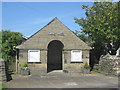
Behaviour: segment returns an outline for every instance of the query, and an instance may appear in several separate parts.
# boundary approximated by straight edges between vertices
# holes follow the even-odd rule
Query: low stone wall
[[[68,73],[73,73],[71,72],[76,73],[81,73],[82,72],[81,69],[84,65],[83,63],[79,64],[81,63],[73,63],[69,64],[65,64],[64,66],[64,70],[70,72]]]
[[[118,57],[114,55],[104,55],[106,56],[102,56],[100,59],[99,64],[99,71],[104,74],[109,75],[113,75],[120,76],[120,57]]]
[[[6,76],[5,65],[5,61],[1,59],[0,60],[0,82],[2,82],[6,81]]]

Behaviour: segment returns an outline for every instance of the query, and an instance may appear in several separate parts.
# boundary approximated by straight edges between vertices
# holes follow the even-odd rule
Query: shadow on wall
[[[64,46],[62,42],[58,40],[54,40],[50,42],[48,46],[47,60],[47,72],[49,72],[55,70],[62,70],[62,51]]]
[[[6,60],[5,62],[5,66],[6,78],[7,82],[8,81],[12,80],[12,75],[11,77],[12,71],[9,70],[9,64]]]

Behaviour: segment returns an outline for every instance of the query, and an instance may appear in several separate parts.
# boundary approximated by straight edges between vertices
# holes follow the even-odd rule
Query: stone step
[[[55,70],[50,72],[46,75],[57,75],[64,74],[63,70]]]

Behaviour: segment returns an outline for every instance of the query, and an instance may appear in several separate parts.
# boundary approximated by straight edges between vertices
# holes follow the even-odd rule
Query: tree
[[[81,19],[74,18],[76,23],[77,23],[81,26],[83,27],[81,29],[83,33],[87,34],[89,38],[91,38],[94,43],[93,42],[92,47],[95,48],[91,50],[93,55],[95,55],[94,59],[99,59],[102,54],[106,54],[108,53],[112,55],[115,55],[116,54],[116,50],[120,47],[120,28],[118,26],[119,21],[118,18],[119,13],[118,13],[120,9],[119,6],[120,6],[120,2],[94,2],[93,6],[91,7],[87,7],[89,6],[82,5],[82,9],[85,9],[86,13],[85,11],[86,16],[85,18],[81,18]]]
[[[75,30],[73,33],[82,40],[90,46],[91,46],[92,41],[91,40],[87,35],[80,31]]]
[[[15,46],[21,44],[23,39],[23,35],[21,33],[17,32],[13,32],[6,30],[2,30],[1,32],[0,30],[0,35],[2,35],[2,43],[1,44],[2,48],[1,46],[2,57],[3,59],[8,61],[13,60],[16,54],[16,52],[17,51],[13,50],[13,46]]]

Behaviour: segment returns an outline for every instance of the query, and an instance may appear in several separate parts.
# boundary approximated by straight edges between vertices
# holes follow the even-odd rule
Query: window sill
[[[29,64],[41,64],[41,62],[26,62]]]
[[[83,63],[83,61],[79,61],[81,62],[69,62],[72,63]]]

